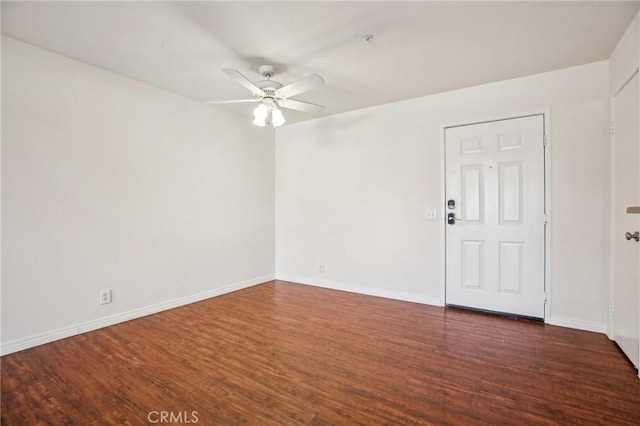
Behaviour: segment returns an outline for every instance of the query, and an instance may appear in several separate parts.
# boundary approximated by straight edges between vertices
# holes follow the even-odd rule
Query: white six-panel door
[[[445,129],[446,204],[445,211],[446,225],[446,304],[544,319],[545,233],[544,139],[544,115],[534,115],[526,117],[453,127]]]

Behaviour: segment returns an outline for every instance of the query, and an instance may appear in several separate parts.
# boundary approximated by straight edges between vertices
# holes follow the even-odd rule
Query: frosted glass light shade
[[[272,123],[273,127],[277,127],[282,125],[285,123],[285,119],[280,109],[274,109],[272,112]]]
[[[266,125],[266,120],[268,113],[268,109],[264,104],[260,104],[253,110],[254,118],[253,123],[254,125],[262,127]]]
[[[264,119],[259,118],[255,117],[252,123],[257,126],[263,127],[267,124],[266,123],[265,119]]]

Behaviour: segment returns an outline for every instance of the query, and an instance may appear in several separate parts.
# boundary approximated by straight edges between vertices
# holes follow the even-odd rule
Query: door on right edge
[[[640,222],[639,215],[625,213],[628,206],[640,206],[639,139],[640,113],[639,106],[639,78],[637,73],[613,99],[615,127],[613,157],[614,180],[613,199],[613,299],[612,331],[614,340],[637,369],[639,364],[640,308],[640,271],[639,267],[640,245],[635,239],[626,240],[625,234],[640,231]]]
[[[544,318],[545,236],[544,114],[454,127],[445,129],[446,216],[446,304],[535,318]]]

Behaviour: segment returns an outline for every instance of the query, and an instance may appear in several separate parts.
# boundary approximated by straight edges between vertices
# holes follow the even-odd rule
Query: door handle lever
[[[640,232],[638,231],[637,231],[633,233],[633,234],[629,232],[626,232],[625,235],[626,240],[630,240],[633,239],[636,241],[640,241]]]

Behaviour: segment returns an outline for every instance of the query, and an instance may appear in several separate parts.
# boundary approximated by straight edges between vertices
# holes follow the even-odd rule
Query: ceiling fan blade
[[[279,99],[277,101],[278,105],[284,108],[296,110],[311,113],[318,113],[323,111],[324,106],[292,99]]]
[[[287,85],[275,91],[275,95],[279,97],[287,98],[308,91],[320,88],[324,85],[324,81],[322,77],[316,74],[312,74],[301,79]]]
[[[208,104],[224,104],[245,103],[249,103],[258,102],[262,100],[258,98],[253,98],[251,99],[242,99],[236,100],[216,101],[206,101],[203,103]]]
[[[226,68],[222,70],[222,71],[242,85],[248,89],[254,94],[260,96],[264,96],[266,95],[264,91],[258,87],[252,82],[239,72],[233,69]]]

